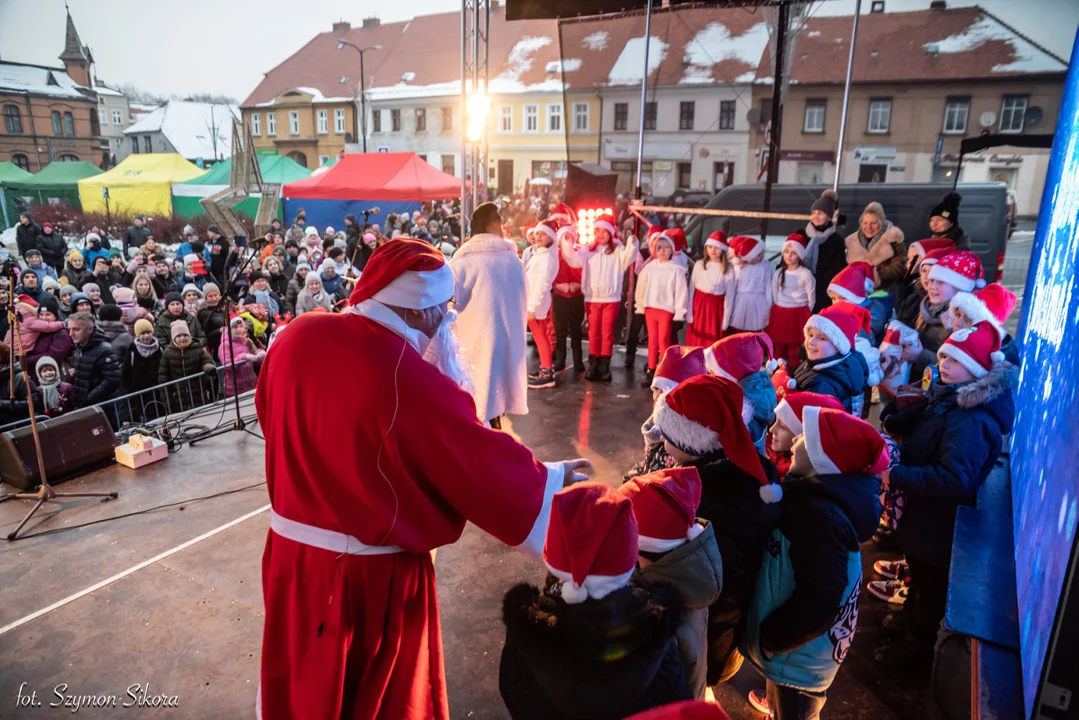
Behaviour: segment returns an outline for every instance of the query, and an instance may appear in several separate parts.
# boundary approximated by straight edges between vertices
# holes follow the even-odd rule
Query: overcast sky
[[[263,74],[292,54],[318,32],[329,31],[333,22],[343,18],[357,27],[366,14],[388,22],[457,9],[462,4],[453,0],[409,0],[395,3],[335,0],[185,0],[181,3],[164,0],[70,0],[71,11],[83,42],[93,48],[98,78],[111,83],[133,83],[157,94],[222,93],[241,101],[255,88]],[[0,54],[3,60],[59,66],[58,56],[63,51],[65,24],[64,0],[0,0]],[[949,0],[949,6],[981,5],[1057,54],[1068,60],[1079,20],[1079,0]],[[850,14],[855,0],[827,0],[813,10],[817,15]],[[887,11],[928,8],[929,0],[885,0]],[[444,37],[429,39],[433,42],[459,42],[459,24],[448,23]],[[863,11],[867,11],[871,0],[863,0]]]

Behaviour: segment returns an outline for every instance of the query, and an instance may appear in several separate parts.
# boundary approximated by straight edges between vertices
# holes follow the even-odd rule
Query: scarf
[[[823,225],[817,226],[811,223],[807,223],[805,230],[805,234],[811,239],[819,237],[826,237],[835,233],[835,224],[830,220]]]
[[[148,358],[155,354],[159,349],[159,342],[156,337],[149,344],[145,344],[136,339],[134,343],[134,346],[142,358]]]
[[[930,304],[928,295],[926,295],[920,303],[919,313],[919,322],[923,327],[943,325],[942,316],[949,306],[949,302],[938,305]]]
[[[44,403],[44,407],[46,411],[59,409],[61,406],[59,387],[61,380],[59,373],[53,382],[47,384],[39,379],[39,386],[41,390]]]
[[[868,250],[872,249],[877,243],[886,231],[890,229],[893,225],[890,221],[885,221],[882,225],[880,231],[872,237],[866,237],[860,227],[857,233],[858,240],[861,246]]]

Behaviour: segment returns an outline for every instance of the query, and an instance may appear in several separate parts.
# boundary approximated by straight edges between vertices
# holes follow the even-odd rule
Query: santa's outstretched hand
[[[590,468],[590,460],[579,458],[574,460],[563,461],[562,464],[564,472],[564,477],[563,486],[567,487],[575,483],[588,480],[589,476],[583,473],[576,471]]]

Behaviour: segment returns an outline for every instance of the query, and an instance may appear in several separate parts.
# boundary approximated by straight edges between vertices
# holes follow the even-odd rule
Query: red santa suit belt
[[[404,552],[402,548],[395,546],[373,546],[365,544],[354,537],[346,534],[324,529],[290,520],[279,515],[271,507],[271,518],[270,527],[277,534],[292,541],[340,554],[363,555],[380,555]]]

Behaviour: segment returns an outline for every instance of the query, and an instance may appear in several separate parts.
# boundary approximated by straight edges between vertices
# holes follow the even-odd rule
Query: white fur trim
[[[769,504],[777,503],[781,500],[783,495],[782,488],[779,484],[773,483],[769,483],[769,484],[761,486],[759,493],[761,498],[764,503]]]
[[[865,296],[859,297],[843,286],[834,283],[830,283],[827,289],[828,292],[833,292],[839,295],[842,299],[857,305],[859,305],[866,300]]]
[[[744,256],[740,258],[745,261],[751,260],[764,254],[765,250],[765,245],[762,241],[757,241],[754,249]]]
[[[803,420],[804,430],[803,434],[804,444],[811,463],[818,474],[839,474],[840,470],[825,453],[822,446],[819,429],[819,416],[821,411],[821,407],[809,406],[803,409]]]
[[[725,252],[729,250],[729,246],[714,239],[709,238],[704,243],[705,247],[715,247]]]
[[[971,292],[978,287],[977,282],[960,274],[948,268],[935,263],[929,273],[929,279],[943,282],[965,292]],[[982,282],[984,286],[984,280]]]
[[[545,562],[549,571],[562,582],[562,599],[568,604],[580,604],[590,597],[596,599],[602,599],[614,591],[626,585],[631,577],[635,568],[631,568],[628,572],[615,576],[588,575],[580,585],[573,581],[571,574],[554,568]]]
[[[575,228],[571,225],[564,225],[557,230],[557,238],[561,239],[567,236],[572,237],[575,241],[578,237],[578,234]]]
[[[638,538],[638,545],[640,551],[656,553],[664,553],[674,549],[686,543],[688,538],[664,539],[656,538],[640,535]]]
[[[719,364],[711,348],[704,348],[703,352],[706,369],[709,374],[731,380],[735,382],[739,381],[723,368]]]
[[[1001,327],[997,320],[978,297],[969,292],[957,292],[949,302],[949,310],[959,309],[975,324],[981,321],[987,321],[1000,331]]]
[[[721,447],[717,433],[703,426],[680,415],[669,407],[664,396],[658,401],[654,417],[655,425],[659,428],[662,435],[680,448],[694,455],[704,455]]]
[[[612,238],[617,237],[617,232],[615,227],[610,223],[606,221],[596,221],[594,224],[594,229],[602,229],[606,230],[611,234]]]
[[[658,389],[665,393],[675,388],[679,383],[667,378],[661,377],[657,375],[653,379],[651,385],[651,389]]]
[[[558,238],[558,233],[545,224],[540,224],[533,228],[533,232],[541,232],[550,238],[553,242],[557,242]]]
[[[553,495],[564,487],[564,466],[560,463],[544,463],[547,469],[547,478],[541,505],[536,519],[526,539],[514,548],[531,556],[537,558],[541,557],[547,533]]]
[[[804,259],[807,248],[801,244],[793,241],[789,240],[785,241],[782,249],[792,248],[800,258]]]
[[[827,318],[819,314],[811,316],[804,326],[804,333],[808,336],[807,331],[812,328],[822,332],[835,346],[840,355],[845,355],[851,351],[851,343],[836,324]]]
[[[925,265],[931,268],[936,265],[940,260],[936,258],[925,258],[921,261],[920,265]]]
[[[744,424],[748,427],[749,424],[753,419],[755,407],[750,399],[744,395],[740,414]]]
[[[982,378],[988,374],[988,370],[983,367],[956,344],[945,342],[937,351],[938,360],[946,355],[958,362],[970,372],[976,378]]]
[[[426,309],[448,301],[453,297],[455,289],[454,276],[448,262],[435,270],[423,272],[408,271],[404,272],[370,298],[385,305],[416,310]]]
[[[693,522],[695,523],[687,530],[686,540],[690,541],[694,540],[704,532],[705,528],[697,522]]]
[[[802,434],[804,430],[802,422],[798,418],[792,407],[789,404],[786,399],[782,399],[773,411],[777,417],[791,432],[795,436]]]

